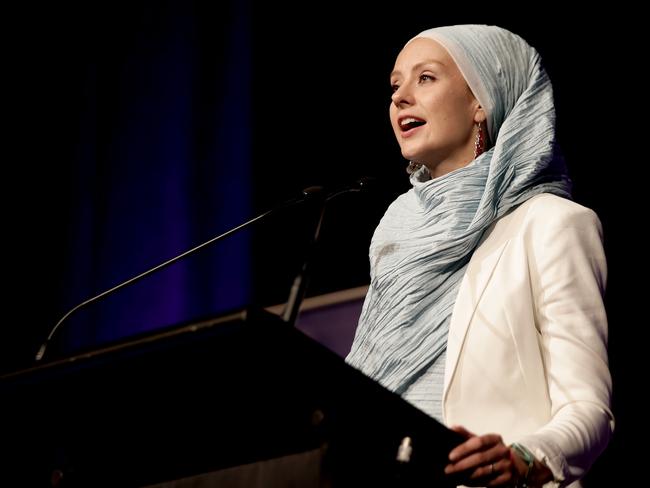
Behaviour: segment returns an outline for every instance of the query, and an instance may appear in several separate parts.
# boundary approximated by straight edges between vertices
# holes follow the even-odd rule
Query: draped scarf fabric
[[[374,233],[370,248],[371,282],[347,362],[393,391],[402,394],[445,350],[450,319],[457,293],[467,265],[485,230],[495,221],[534,195],[544,192],[570,198],[570,184],[564,163],[555,142],[555,114],[551,83],[542,66],[539,54],[520,37],[499,27],[480,25],[462,25],[431,29],[416,36],[434,39],[447,49],[479,102],[486,111],[488,131],[493,147],[466,166],[432,180],[425,166],[411,176],[412,189],[399,197],[391,204]]]

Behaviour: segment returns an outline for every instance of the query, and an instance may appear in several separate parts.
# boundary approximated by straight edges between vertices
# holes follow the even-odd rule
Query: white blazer
[[[461,283],[451,320],[448,340],[443,399],[443,414],[446,425],[462,425],[477,434],[500,433],[506,444],[516,441],[526,446],[551,469],[560,486],[564,486],[582,476],[608,443],[614,424],[610,407],[611,383],[607,355],[607,320],[602,298],[606,281],[606,267],[600,222],[594,212],[571,201],[547,193],[532,198],[492,225],[474,253]]]

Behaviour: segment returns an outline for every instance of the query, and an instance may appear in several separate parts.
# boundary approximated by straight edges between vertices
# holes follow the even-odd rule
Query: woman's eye
[[[419,81],[421,82],[434,80],[434,77],[431,75],[426,74],[422,74],[421,76],[420,74]]]
[[[399,85],[395,84],[392,84],[391,87],[391,91],[394,93],[399,89]]]

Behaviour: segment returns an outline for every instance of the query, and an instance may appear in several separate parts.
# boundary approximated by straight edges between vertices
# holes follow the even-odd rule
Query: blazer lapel
[[[447,351],[444,380],[443,401],[444,405],[451,381],[455,373],[462,347],[471,321],[483,293],[505,248],[508,240],[496,239],[500,242],[493,243],[488,237],[484,242],[478,246],[471,259],[461,283],[452,314],[448,336]],[[489,236],[490,232],[485,233]]]

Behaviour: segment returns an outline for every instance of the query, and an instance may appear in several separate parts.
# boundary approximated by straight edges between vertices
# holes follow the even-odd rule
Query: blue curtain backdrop
[[[250,218],[250,76],[251,72],[250,17],[245,2],[232,2],[206,14],[192,2],[170,0],[166,2],[137,2],[133,5],[94,10],[88,35],[92,48],[85,51],[84,70],[80,70],[83,98],[79,103],[76,145],[71,161],[68,252],[59,302],[69,307]],[[250,235],[239,234],[78,312],[62,329],[58,347],[66,351],[89,347],[144,331],[241,306],[249,301],[250,282],[249,263]]]
[[[19,131],[18,160],[7,165],[3,180],[15,187],[16,193],[3,192],[4,223],[10,237],[5,274],[10,285],[9,301],[12,318],[0,326],[0,371],[32,365],[34,354],[58,319],[73,306],[296,195],[303,188],[313,185],[339,186],[388,168],[389,180],[406,183],[401,166],[387,163],[399,156],[386,157],[391,128],[383,123],[382,145],[350,144],[350,137],[340,138],[341,103],[338,76],[329,66],[332,53],[347,52],[347,35],[335,41],[308,29],[323,13],[314,10],[304,22],[292,22],[294,10],[239,1],[143,0],[119,2],[65,2],[23,7],[22,18],[13,24],[12,37],[17,47],[9,71],[17,83],[8,93],[17,108],[10,119]],[[47,355],[66,354],[153,329],[216,314],[248,304],[260,306],[282,303],[302,262],[313,217],[305,206],[288,210],[246,232],[222,242],[77,312],[59,329]],[[317,294],[367,283],[367,246],[372,232],[385,207],[354,195],[331,202],[323,227],[321,251],[314,263],[308,294]],[[384,121],[384,84],[374,82],[358,92],[354,108],[374,121]],[[356,73],[358,58],[372,53],[375,73],[366,76],[382,79],[389,63],[383,49],[358,48],[335,62],[347,72]]]

